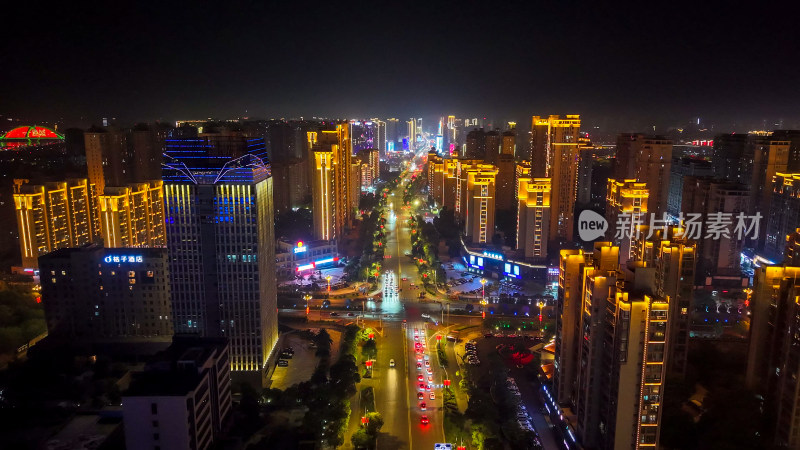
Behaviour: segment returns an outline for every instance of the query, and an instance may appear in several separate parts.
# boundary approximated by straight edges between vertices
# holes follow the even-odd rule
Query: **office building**
[[[108,248],[125,247],[162,247],[166,245],[163,196],[163,184],[161,180],[144,183],[137,183],[120,187],[107,187],[104,194],[98,197],[101,227],[104,244]]]
[[[609,227],[607,234],[609,236],[614,233],[613,239],[616,245],[619,246],[620,264],[624,264],[633,257],[634,244],[640,233],[636,226],[649,223],[648,207],[649,201],[649,194],[646,183],[630,179],[623,180],[607,179],[607,196],[605,216]]]
[[[62,182],[52,182],[41,185],[27,184],[28,180],[15,179],[13,197],[15,208],[23,268],[38,269],[38,258],[60,248],[80,246],[101,239],[94,224],[96,210],[92,187],[86,179],[73,179]]]
[[[111,343],[169,342],[173,334],[173,317],[170,296],[169,273],[166,250],[156,248],[108,249],[95,245],[58,249],[39,258],[42,300],[49,335],[61,339],[68,339],[76,342],[97,344]]]
[[[788,235],[793,234],[800,222],[800,173],[791,174],[778,172],[773,179],[773,187],[771,205],[769,214],[763,218],[762,224],[766,229],[764,252],[764,256],[768,259],[775,262],[783,261]]]
[[[699,177],[708,177],[713,176],[713,166],[711,162],[705,159],[690,157],[674,158],[671,166],[667,205],[667,212],[671,217],[676,218],[683,212],[682,207],[683,186],[684,178],[688,176]]]
[[[533,177],[550,177],[553,181],[551,200],[552,208],[551,212],[549,236],[552,241],[570,242],[574,240],[574,214],[576,197],[578,151],[580,126],[580,115],[567,115],[563,118],[557,115],[552,115],[547,118],[533,115],[531,124],[530,157]]]
[[[176,337],[172,345],[147,365],[144,371],[133,374],[129,388],[122,395],[122,413],[125,430],[125,449],[132,450],[174,449],[179,450],[206,450],[217,442],[232,414],[232,406],[229,345],[224,339]]]
[[[800,345],[800,303],[796,300],[800,294],[800,267],[784,265],[760,267],[756,269],[750,303],[751,318],[750,323],[750,336],[745,383],[748,387],[764,397],[764,422],[767,427],[765,439],[779,448],[800,448],[800,410],[796,407],[800,390]]]
[[[237,379],[259,386],[264,384],[269,359],[277,343],[277,315],[274,223],[272,199],[273,183],[266,160],[263,140],[240,137],[208,137],[200,139],[168,140],[163,174],[167,245],[169,249],[174,321],[176,333],[188,333],[208,337],[226,337],[230,341],[231,369]]]
[[[550,210],[551,180],[547,178],[520,178],[518,182],[517,195],[518,201],[517,224],[517,250],[521,252],[526,259],[545,260],[548,254],[548,229]]]
[[[313,161],[312,166],[312,211],[314,222],[314,240],[339,240],[343,235],[345,228],[351,224],[359,200],[353,196],[353,185],[357,186],[356,181],[352,179],[352,154],[348,132],[349,128],[347,123],[338,123],[333,130],[322,130],[317,133],[309,132],[310,154],[309,162]]]

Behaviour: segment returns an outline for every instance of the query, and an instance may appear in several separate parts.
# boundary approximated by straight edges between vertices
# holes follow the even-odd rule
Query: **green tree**
[[[354,448],[359,449],[367,449],[371,448],[374,444],[374,438],[367,433],[363,428],[356,431],[351,437],[351,441]]]
[[[380,430],[384,424],[384,421],[380,413],[376,412],[367,413],[368,422],[366,428],[368,434],[374,438],[380,431]]]
[[[364,358],[368,360],[375,359],[377,356],[377,345],[375,339],[369,339],[365,341],[362,347],[362,354]]]
[[[324,359],[328,358],[330,355],[331,346],[333,341],[325,328],[322,328],[312,339],[317,348],[316,349],[316,356],[320,357]]]

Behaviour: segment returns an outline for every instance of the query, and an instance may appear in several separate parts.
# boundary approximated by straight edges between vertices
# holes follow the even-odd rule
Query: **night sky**
[[[295,1],[267,5],[239,2],[169,4],[154,1],[147,6],[119,6],[110,1],[87,6],[64,1],[54,8],[19,2],[4,6],[3,54],[5,61],[0,78],[0,115],[28,122],[61,122],[63,126],[99,123],[100,117],[115,117],[127,122],[200,118],[257,117],[432,117],[447,114],[527,122],[531,114],[580,113],[586,123],[625,132],[649,126],[684,126],[698,116],[721,132],[748,129],[782,120],[785,127],[800,126],[800,22],[795,11],[783,6],[755,6],[734,10],[727,2],[712,6],[703,1],[611,7],[604,2],[531,1],[514,5],[497,2],[401,2],[395,6],[382,6],[377,2],[331,1],[318,4]]]

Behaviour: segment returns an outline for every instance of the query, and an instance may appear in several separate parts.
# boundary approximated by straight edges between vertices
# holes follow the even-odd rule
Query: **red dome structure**
[[[23,126],[12,129],[0,137],[3,140],[31,140],[35,139],[40,140],[63,140],[64,136],[47,127],[35,125],[33,126]]]
[[[56,144],[64,141],[64,136],[58,133],[54,130],[43,126],[34,125],[32,126],[23,126],[12,129],[4,134],[0,134],[0,149],[19,149],[47,145]]]

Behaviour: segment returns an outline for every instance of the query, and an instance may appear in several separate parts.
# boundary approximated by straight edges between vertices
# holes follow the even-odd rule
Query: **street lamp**
[[[309,313],[309,300],[313,299],[312,298],[312,296],[308,294],[307,294],[302,297],[305,299],[306,303],[306,315],[310,314]]]
[[[332,277],[329,274],[326,278],[328,284],[327,289],[329,295],[330,292],[330,282]]]

